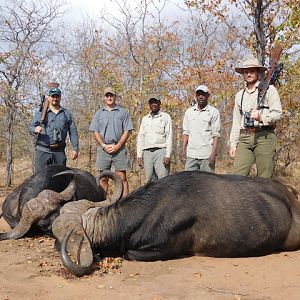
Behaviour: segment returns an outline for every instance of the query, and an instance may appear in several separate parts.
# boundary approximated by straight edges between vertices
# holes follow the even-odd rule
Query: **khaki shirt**
[[[198,105],[189,108],[185,113],[183,121],[183,134],[189,136],[188,140],[187,149],[187,157],[202,159],[208,159],[211,154],[213,146],[213,137],[220,137],[220,114],[218,109],[208,104],[204,109],[198,109]]]
[[[230,147],[236,146],[238,142],[239,138],[240,130],[244,128],[244,115],[241,114],[241,112],[249,112],[253,109],[257,108],[258,89],[257,89],[259,82],[257,82],[255,91],[250,93],[246,87],[243,98],[242,107],[241,106],[242,95],[244,90],[240,90],[235,97],[235,103],[233,113],[233,119],[230,137]],[[276,121],[280,119],[282,114],[282,109],[279,95],[276,88],[272,84],[267,91],[266,96],[262,105],[267,108],[260,109],[260,113],[262,118],[262,122],[255,121],[253,126],[270,126],[274,125]]]
[[[156,115],[152,116],[151,113],[143,117],[140,128],[137,138],[137,157],[141,158],[143,154],[143,150],[151,148],[166,148],[166,157],[170,158],[171,153],[172,149],[172,140],[173,136],[172,125],[172,121],[170,115],[164,112],[159,111]]]

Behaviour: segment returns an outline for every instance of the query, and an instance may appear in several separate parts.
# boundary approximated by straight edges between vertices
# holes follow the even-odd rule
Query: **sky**
[[[68,6],[70,9],[68,13],[69,17],[71,16],[72,18],[81,19],[87,16],[91,17],[92,19],[100,16],[102,11],[108,12],[113,15],[118,15],[118,7],[114,0],[68,0],[69,5]],[[184,7],[184,0],[170,0],[167,6],[164,10],[165,14],[168,16],[166,17],[175,18],[179,15],[181,11],[180,7]],[[126,2],[132,9],[136,7],[141,1],[135,0],[127,0]],[[160,7],[163,1],[155,0],[155,4]],[[118,0],[118,1],[122,3],[122,0]]]

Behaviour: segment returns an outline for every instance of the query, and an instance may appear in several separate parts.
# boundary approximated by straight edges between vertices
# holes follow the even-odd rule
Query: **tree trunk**
[[[13,111],[10,107],[8,110],[7,117],[8,123],[7,121],[7,126],[6,139],[8,143],[7,142],[6,153],[6,187],[10,187],[12,183],[13,163],[13,129],[14,117],[14,113]]]

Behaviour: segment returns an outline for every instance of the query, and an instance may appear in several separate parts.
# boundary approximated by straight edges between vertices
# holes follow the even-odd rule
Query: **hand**
[[[72,151],[71,154],[71,159],[74,160],[78,158],[78,152],[76,151]]]
[[[251,111],[250,118],[251,116],[251,118],[256,120],[257,121],[261,121],[261,119],[262,121],[261,116],[258,110],[254,109],[252,110]]]
[[[170,158],[169,157],[165,157],[163,163],[165,166],[169,166],[170,164]]]
[[[231,158],[234,158],[236,154],[236,149],[237,147],[236,146],[232,146],[229,151],[229,154]]]
[[[43,129],[41,126],[37,126],[36,128],[35,126],[35,133],[40,134]]]
[[[183,162],[186,161],[186,152],[184,151],[182,151],[181,158]]]
[[[138,157],[137,160],[139,166],[142,167],[144,166],[143,158],[142,157]]]
[[[104,148],[102,149],[105,151],[110,154],[112,154],[116,152],[120,149],[120,146],[117,144],[106,144]]]
[[[210,167],[211,166],[213,166],[215,164],[216,160],[216,158],[217,154],[215,153],[211,153],[211,154],[208,159]]]

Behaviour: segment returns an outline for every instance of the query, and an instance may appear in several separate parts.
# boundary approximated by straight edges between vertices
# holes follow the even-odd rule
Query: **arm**
[[[230,148],[229,153],[232,158],[236,157],[235,156],[236,148],[239,138],[239,132],[241,128],[241,122],[242,116],[241,116],[238,104],[238,93],[235,98],[235,103],[233,111],[233,118],[231,131],[230,136]]]
[[[182,147],[182,159],[185,160],[186,160],[186,150],[189,138],[189,136],[185,134],[183,134]]]
[[[43,129],[40,125],[41,112],[37,111],[34,116],[32,121],[29,126],[29,132],[31,135],[35,135],[41,133],[41,132]]]
[[[274,125],[276,121],[277,121],[281,118],[282,112],[282,108],[280,98],[277,90],[272,84],[267,91],[266,96],[265,103],[266,101],[265,105],[269,106],[269,109],[263,109],[262,111],[258,110],[252,110],[251,113],[251,118],[252,118],[258,121],[264,126],[269,126]]]
[[[170,158],[172,150],[173,138],[173,133],[172,120],[169,114],[168,116],[167,114],[165,131],[166,139],[166,157],[169,158]]]
[[[182,160],[186,160],[186,154],[187,146],[189,138],[189,129],[188,124],[187,111],[186,111],[184,116],[183,123],[183,132],[182,149]]]
[[[75,123],[73,119],[72,114],[70,115],[69,126],[69,135],[73,150],[71,153],[71,157],[73,160],[77,158],[78,157],[79,149],[79,138],[77,129]]]
[[[214,165],[216,160],[217,154],[217,150],[219,141],[220,133],[220,123],[221,125],[220,115],[219,111],[216,109],[213,116],[212,121],[212,130],[213,144],[212,151],[209,157],[209,163],[210,165]]]
[[[143,156],[144,142],[145,138],[144,125],[144,119],[143,117],[140,127],[139,132],[137,136],[137,157],[138,165],[141,167],[143,167]]]

